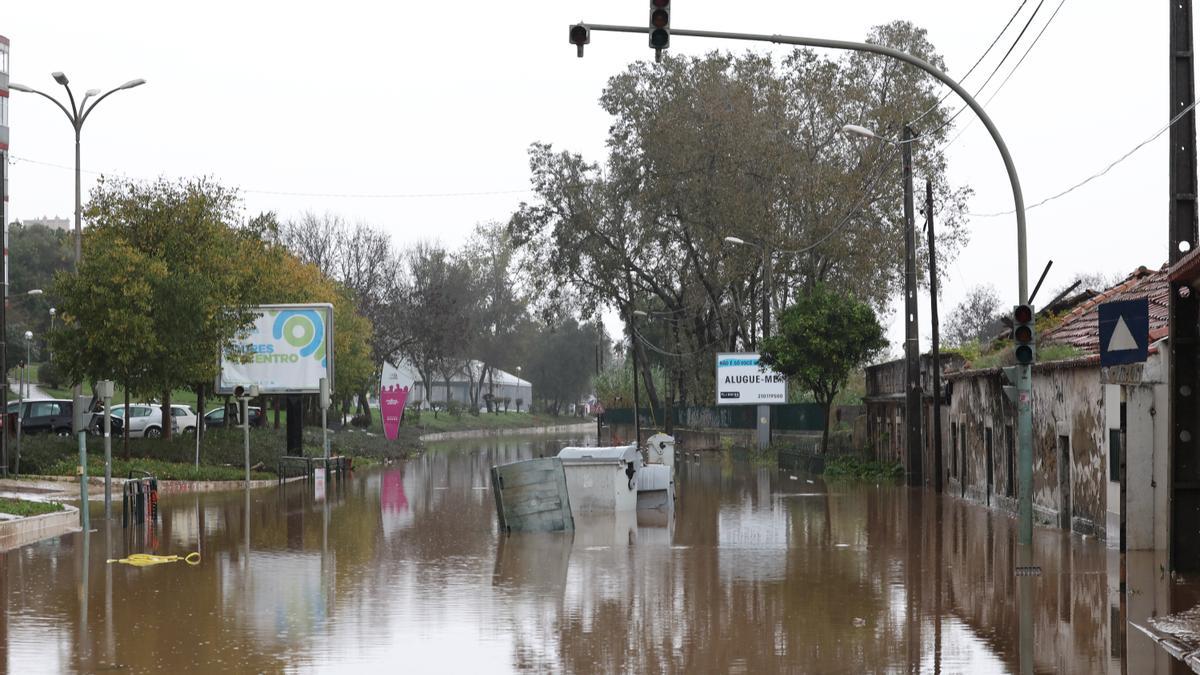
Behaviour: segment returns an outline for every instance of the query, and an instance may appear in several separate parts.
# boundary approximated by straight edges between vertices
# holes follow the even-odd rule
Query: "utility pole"
[[[628,316],[632,353],[632,366],[634,403],[633,410],[635,437],[635,447],[640,449],[640,394],[638,378],[638,352],[636,327],[634,323],[636,315],[636,311],[630,309]]]
[[[10,430],[8,411],[8,394],[9,390],[6,337],[7,333],[6,315],[8,292],[8,274],[7,169],[8,160],[6,151],[0,151],[0,225],[3,229],[3,251],[0,251],[0,281],[3,291],[0,295],[0,377],[3,381],[0,391],[0,408],[3,412],[3,423],[0,427],[0,455],[2,455],[3,467],[2,475],[7,478],[9,473],[8,450],[8,438]]]
[[[932,190],[931,180],[927,179],[925,211],[928,240],[932,334],[931,341],[932,365],[932,388],[933,480],[935,491],[940,493],[943,489],[943,465],[941,424],[940,343],[938,304],[938,287]]]
[[[762,320],[762,341],[761,346],[770,335],[770,309],[772,264],[770,247],[766,241],[762,241],[761,246],[763,259]],[[757,407],[757,445],[760,450],[765,450],[770,446],[771,438],[772,411],[770,405],[762,404]]]
[[[1170,359],[1168,379],[1169,401],[1168,411],[1170,484],[1169,540],[1169,565],[1172,570],[1193,571],[1200,567],[1200,487],[1200,470],[1195,461],[1200,423],[1200,407],[1195,393],[1200,374],[1196,364],[1200,351],[1200,297],[1189,285],[1190,279],[1171,276],[1168,306]],[[1195,112],[1191,110],[1169,129],[1169,262],[1172,268],[1198,245],[1197,221],[1197,160]],[[1195,95],[1191,0],[1170,0],[1170,119],[1191,104]]]
[[[911,149],[914,138],[912,128],[905,124],[901,140],[904,191],[905,241],[905,305],[906,407],[905,411],[906,427],[906,458],[908,482],[909,486],[920,486],[922,482],[921,411],[920,358],[917,317],[916,240]]]

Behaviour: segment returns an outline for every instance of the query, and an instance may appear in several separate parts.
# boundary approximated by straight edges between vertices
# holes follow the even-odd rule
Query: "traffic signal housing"
[[[669,48],[670,36],[670,0],[651,0],[650,5],[649,34],[649,46],[657,50]]]
[[[1014,307],[1012,336],[1014,343],[1014,354],[1018,365],[1032,365],[1035,360],[1035,320],[1036,314],[1032,306],[1027,303]]]
[[[577,46],[577,56],[581,59],[584,55],[584,45],[590,44],[590,29],[584,24],[581,23],[570,26],[569,33],[569,37],[570,43]]]

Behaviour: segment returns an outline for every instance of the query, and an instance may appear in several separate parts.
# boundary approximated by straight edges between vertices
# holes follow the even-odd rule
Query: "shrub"
[[[516,412],[518,412],[519,413],[524,402],[523,398],[516,398],[515,405],[516,403]]]
[[[410,405],[405,408],[403,422],[410,424],[419,424],[421,417],[420,405]]]
[[[455,400],[451,400],[447,402],[447,412],[457,419],[462,417],[464,410],[463,404]]]
[[[65,379],[61,370],[56,363],[48,361],[43,363],[38,367],[37,376],[39,383],[43,384],[55,389],[61,388],[64,383]]]
[[[509,408],[509,405],[512,400],[511,397],[502,397],[498,400],[504,405],[504,412],[507,413]]]
[[[826,460],[824,474],[828,478],[846,478],[872,480],[900,478],[904,475],[903,465],[895,462],[881,462],[870,460],[866,460],[851,456],[843,456]]]

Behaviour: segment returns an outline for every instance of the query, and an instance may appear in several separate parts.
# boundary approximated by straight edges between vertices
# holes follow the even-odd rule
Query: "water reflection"
[[[498,536],[488,471],[493,464],[549,454],[580,439],[490,440],[439,447],[414,461],[330,479],[322,496],[304,482],[267,490],[164,497],[161,523],[151,531],[120,529],[95,518],[99,530],[86,537],[77,533],[0,555],[0,589],[6,665],[9,672],[90,672],[114,667],[133,672],[403,669],[419,672],[490,672],[520,670],[563,672],[1010,672],[1171,672],[1171,660],[1124,622],[1171,611],[1179,596],[1151,553],[1126,558],[1129,595],[1120,593],[1121,558],[1095,541],[1038,530],[1034,550],[1043,575],[1019,582],[1011,573],[1020,559],[1012,519],[900,486],[831,484],[719,456],[681,462],[677,509],[581,519],[575,532]],[[202,565],[107,566],[103,560],[141,551],[169,554],[202,551]],[[1022,651],[1022,628],[1032,629],[1032,648]],[[1027,617],[1018,612],[1021,597],[1031,597]]]

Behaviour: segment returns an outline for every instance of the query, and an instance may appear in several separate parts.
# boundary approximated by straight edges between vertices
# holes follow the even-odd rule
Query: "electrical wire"
[[[965,81],[975,70],[992,50],[1009,28],[1027,3],[1029,0],[1023,0],[1010,17],[1006,24],[967,72],[960,78],[960,82]],[[905,125],[909,126],[914,125],[935,110],[954,92],[948,88],[938,100],[938,101]]]
[[[1025,51],[1020,59],[1014,67],[983,104],[985,108],[1000,92],[1024,61],[1058,14],[1066,0],[1061,0],[1047,22]],[[971,118],[958,132],[953,138],[939,148],[940,153],[958,140],[977,120],[977,118]]]
[[[1196,108],[1200,101],[1195,101],[1172,118],[1168,124],[1109,164],[1105,168],[1060,192],[1031,205],[1026,207],[1026,211],[1033,209],[1060,198],[1068,194],[1098,178],[1102,177],[1122,162],[1150,143],[1158,138],[1186,115]],[[963,215],[983,218],[996,217],[1014,214],[1016,210],[1009,210],[1000,212],[980,214],[967,212]]]
[[[1039,0],[1038,4],[1033,11],[1018,35],[990,74],[976,90],[972,96],[977,98],[1001,69],[1033,22],[1046,0]],[[934,129],[920,134],[905,142],[911,143],[936,134],[949,125],[970,106],[965,103],[945,121]]]

